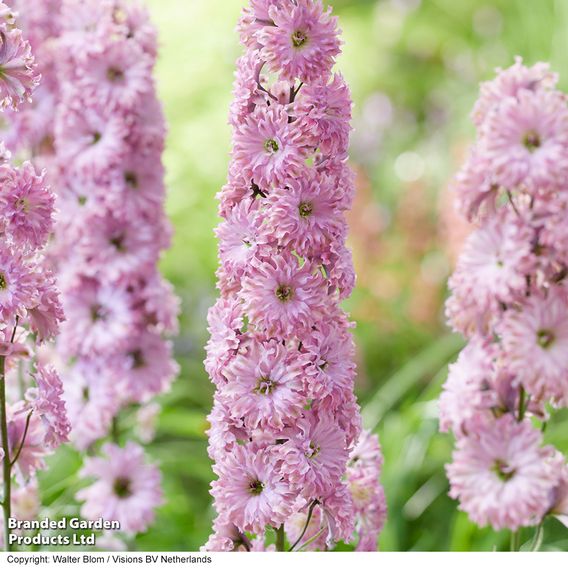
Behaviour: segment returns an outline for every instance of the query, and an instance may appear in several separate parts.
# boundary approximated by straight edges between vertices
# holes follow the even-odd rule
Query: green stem
[[[26,418],[25,428],[18,448],[14,456],[11,461],[10,466],[13,467],[17,461],[19,457],[24,446],[28,431],[31,418],[33,411],[30,411]]]
[[[247,538],[246,534],[240,531],[239,530],[239,534],[240,540],[246,551],[250,553],[252,546],[249,539]]]
[[[111,431],[111,437],[113,442],[118,445],[119,444],[120,436],[118,417],[116,416],[112,418]]]
[[[544,533],[544,519],[537,527],[531,547],[531,552],[538,552],[542,545]]]
[[[509,201],[516,215],[520,217],[520,214],[518,210],[514,201],[513,196],[510,190],[507,190],[507,193]]]
[[[25,398],[25,391],[26,391],[24,379],[24,374],[23,363],[20,359],[20,361],[18,361],[18,384],[20,393],[20,397],[23,401]]]
[[[282,552],[285,550],[285,540],[284,525],[282,525],[277,529],[276,530],[276,547],[277,551]]]
[[[518,551],[520,547],[520,531],[511,531],[510,542],[510,551],[513,552]]]
[[[518,421],[520,422],[524,419],[526,408],[526,394],[525,390],[522,385],[520,388],[519,397],[519,404]]]
[[[298,550],[298,551],[302,551],[320,537],[322,534],[326,529],[327,528],[323,527],[312,537],[303,543]]]
[[[16,316],[15,321],[14,327],[12,333],[10,343],[14,343],[19,321],[19,316]]]
[[[8,436],[6,400],[5,375],[5,356],[0,357],[0,416],[1,444],[4,451],[3,464],[3,482],[4,486],[2,507],[3,511],[4,529],[4,547],[6,551],[11,551],[9,520],[11,516],[11,471],[12,467],[10,457],[10,452]]]
[[[289,552],[292,552],[301,541],[305,534],[309,526],[313,513],[315,507],[318,503],[318,500],[316,498],[311,504],[308,511],[306,522],[301,533],[293,545],[289,548]]]

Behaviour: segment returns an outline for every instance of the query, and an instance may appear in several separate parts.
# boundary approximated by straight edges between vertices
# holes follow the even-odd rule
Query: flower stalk
[[[40,362],[36,360],[36,347],[57,335],[63,314],[54,277],[45,259],[44,250],[53,227],[54,196],[46,186],[43,174],[39,175],[29,161],[16,168],[10,162],[11,155],[2,143],[0,153],[0,224],[2,235],[0,241],[0,441],[2,452],[2,544],[7,551],[13,549],[9,519],[24,516],[20,502],[24,496],[28,503],[39,503],[35,473],[46,466],[44,458],[61,444],[67,442],[70,427],[62,394],[61,382],[54,368],[44,359]],[[28,103],[39,81],[39,76],[30,44],[17,25],[17,14],[0,1],[0,35],[2,40],[0,86],[0,106],[1,110],[16,109]],[[25,364],[30,372],[26,377],[22,372]]]
[[[3,472],[3,495],[2,500],[3,518],[4,524],[3,528],[4,532],[4,546],[6,551],[11,551],[11,546],[9,520],[11,516],[11,471],[12,467],[8,435],[7,402],[6,398],[5,377],[5,365],[6,361],[4,356],[0,356],[0,427],[3,456],[2,468]]]
[[[34,102],[12,118],[14,148],[31,156],[38,167],[45,167],[58,196],[59,216],[50,252],[59,276],[66,319],[56,345],[72,427],[72,441],[79,451],[89,454],[80,473],[93,483],[78,494],[83,518],[94,519],[110,509],[102,497],[107,489],[116,506],[112,509],[124,532],[116,538],[132,543],[133,535],[148,529],[163,498],[157,466],[145,463],[141,444],[153,441],[158,406],[153,399],[169,389],[178,372],[170,336],[177,333],[179,302],[170,284],[162,278],[158,266],[162,252],[170,245],[172,231],[164,210],[166,193],[162,155],[165,146],[166,126],[153,75],[158,53],[157,33],[144,6],[129,0],[62,0],[55,2],[36,1],[37,9],[26,6],[24,18],[46,85]],[[114,473],[109,476],[108,460],[114,460]]]
[[[460,507],[477,525],[510,530],[510,550],[518,550],[523,527],[536,527],[534,542],[542,541],[542,523],[547,516],[568,514],[568,469],[565,456],[555,447],[545,444],[544,435],[550,412],[568,406],[568,288],[562,276],[568,260],[568,201],[565,194],[568,171],[568,97],[556,87],[558,77],[542,62],[527,68],[519,57],[510,68],[499,71],[495,79],[483,84],[473,114],[478,137],[454,183],[458,205],[466,219],[474,224],[449,283],[451,294],[446,307],[449,324],[469,341],[451,368],[440,399],[440,430],[452,431],[457,441],[452,463],[447,466],[451,497],[460,501]]]
[[[375,550],[387,509],[379,479],[382,457],[377,438],[361,432],[361,416],[353,390],[356,372],[351,324],[339,304],[352,293],[355,277],[346,239],[348,230],[345,216],[354,195],[354,176],[347,164],[352,102],[345,80],[332,69],[341,48],[337,20],[320,0],[252,1],[240,19],[239,30],[245,54],[239,59],[229,120],[233,128],[233,149],[227,184],[219,194],[220,204],[218,287],[221,295],[208,317],[210,336],[205,367],[216,389],[209,433],[209,450],[217,477],[211,489],[218,515],[205,550],[284,550],[287,542],[315,550],[332,548],[337,540],[351,541],[357,532],[359,550]],[[244,547],[238,535],[252,532],[251,547]],[[276,544],[267,544],[267,533],[276,530]]]

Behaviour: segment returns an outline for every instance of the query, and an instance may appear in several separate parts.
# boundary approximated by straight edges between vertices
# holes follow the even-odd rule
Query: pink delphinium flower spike
[[[565,458],[551,446],[545,446],[534,421],[547,422],[548,412],[568,405],[568,292],[566,286],[567,268],[564,237],[567,217],[566,172],[568,165],[568,114],[565,94],[556,89],[557,78],[543,62],[527,68],[519,57],[511,68],[499,71],[495,80],[483,84],[472,116],[478,129],[478,138],[454,184],[461,212],[477,225],[467,241],[450,282],[451,295],[446,306],[451,326],[470,341],[452,366],[440,400],[440,426],[443,431],[451,430],[457,439],[452,463],[447,466],[451,496],[459,500],[460,507],[479,526],[490,525],[497,530],[540,525],[548,514],[553,514],[564,484]]]
[[[0,444],[0,452],[3,461],[2,476],[2,498],[3,518],[35,518],[39,508],[35,473],[46,466],[45,458],[68,439],[70,428],[61,381],[54,368],[43,364],[39,356],[39,345],[55,336],[64,317],[55,280],[46,260],[45,250],[53,225],[55,196],[47,186],[45,173],[39,173],[32,163],[26,161],[19,167],[13,167],[3,141],[0,145],[0,378],[1,404],[0,413],[1,429],[6,435]],[[19,27],[19,19],[4,3],[0,3],[0,111],[10,116],[9,109],[16,111],[29,100],[40,79],[29,42]],[[1,539],[5,550],[11,550],[13,543],[10,538],[11,528],[9,523],[2,523],[3,533]],[[26,496],[30,497],[28,511],[25,505]]]
[[[164,212],[165,192],[162,156],[165,144],[166,126],[152,73],[157,59],[157,34],[146,10],[136,2],[120,0],[25,0],[24,23],[38,52],[38,66],[47,83],[36,101],[11,118],[10,148],[29,153],[47,169],[47,177],[58,191],[58,216],[51,258],[57,269],[67,318],[56,347],[72,429],[70,438],[81,451],[112,435],[115,443],[126,437],[121,411],[134,405],[151,405],[154,398],[168,390],[178,371],[169,337],[177,332],[178,300],[157,269],[161,254],[169,245],[172,232]],[[80,493],[87,500],[83,511],[122,521],[125,532],[134,533],[147,529],[159,501],[159,475],[149,475],[153,489],[106,509],[95,497],[98,491],[106,495],[102,481]],[[32,185],[16,204],[5,205],[20,227],[23,208],[29,209],[28,224],[39,236],[49,229],[35,220],[43,205],[43,197]],[[143,464],[142,450],[128,445],[121,450],[116,444],[109,451],[109,459],[137,455],[128,463]],[[54,437],[60,435],[61,428],[54,411],[48,424]],[[50,298],[38,302],[37,328],[45,328],[41,315]],[[48,405],[39,392],[36,405]],[[26,278],[14,269],[13,280]],[[138,506],[150,494],[148,503]]]
[[[358,549],[375,550],[387,508],[379,481],[381,453],[378,443],[361,434],[361,418],[353,391],[355,375],[354,348],[348,319],[338,303],[350,294],[354,280],[351,256],[345,245],[347,230],[345,215],[353,196],[353,177],[346,163],[352,103],[344,79],[331,71],[340,45],[336,20],[319,0],[251,0],[238,26],[246,54],[238,60],[230,122],[234,129],[233,150],[228,182],[219,195],[222,221],[218,229],[220,266],[218,271],[220,298],[208,314],[210,336],[205,366],[217,389],[210,418],[209,451],[217,477],[211,490],[218,515],[205,550],[330,549],[339,540],[349,541],[358,534]],[[359,437],[367,449],[365,460],[358,461],[356,447]],[[276,545],[267,543],[274,528],[277,533]]]

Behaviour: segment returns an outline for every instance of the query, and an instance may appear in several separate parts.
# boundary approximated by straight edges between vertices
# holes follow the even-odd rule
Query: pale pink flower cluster
[[[30,100],[32,91],[36,88],[39,82],[39,77],[29,41],[23,38],[21,29],[14,25],[16,14],[5,2],[0,2],[0,102],[0,109],[4,110],[9,107],[16,109],[22,102]]]
[[[361,418],[353,391],[355,374],[354,347],[348,319],[339,302],[350,295],[355,279],[349,250],[345,246],[347,227],[344,214],[350,207],[355,185],[347,161],[352,101],[344,79],[331,71],[340,47],[336,20],[319,0],[252,0],[238,26],[247,52],[238,60],[230,118],[234,131],[229,179],[219,196],[222,221],[218,229],[220,265],[218,272],[220,298],[209,313],[210,338],[205,366],[217,389],[211,420],[209,452],[218,478],[211,486],[218,515],[206,550],[264,550],[269,529],[277,531],[279,548],[283,548],[286,529],[289,548],[329,548],[337,540],[350,540],[357,527],[367,549],[375,549],[385,510],[384,496],[378,480],[381,456],[378,442],[361,463],[346,467],[361,433]]]
[[[10,156],[2,144],[0,164],[0,391],[0,417],[7,430],[7,445],[1,449],[4,473],[2,505],[8,513],[20,518],[26,515],[18,504],[26,495],[37,504],[32,494],[37,493],[35,472],[45,467],[45,458],[61,444],[67,442],[70,430],[63,394],[62,382],[54,368],[37,359],[37,347],[55,336],[64,317],[54,277],[46,262],[44,250],[53,226],[54,196],[45,184],[43,173],[37,173],[30,161],[16,168],[9,162]],[[8,106],[14,108],[28,100],[38,81],[37,71],[29,43],[23,37],[20,29],[16,27],[16,14],[0,1],[0,106],[3,110]],[[19,487],[10,487],[12,472],[16,477]]]
[[[365,430],[361,435],[358,444],[351,453],[347,471],[347,479],[353,500],[356,523],[356,529],[359,539],[357,547],[357,551],[376,551],[378,537],[383,528],[387,516],[386,500],[383,488],[379,481],[383,464],[383,457],[378,437]]]
[[[60,10],[62,0],[15,0],[11,3],[19,12],[19,20],[33,51],[38,72],[41,73],[41,82],[34,92],[33,100],[8,114],[8,122],[7,145],[11,150],[21,152],[32,157],[35,166],[46,169],[48,180],[56,188],[56,165],[54,151],[54,123],[55,111],[58,100],[58,83],[55,70],[57,45],[54,39],[59,36],[61,28]]]
[[[378,437],[367,431],[363,431],[356,446],[351,452],[346,472],[346,479],[352,500],[353,509],[346,512],[355,516],[355,528],[358,538],[356,551],[376,551],[378,537],[383,528],[387,512],[384,490],[379,480],[383,463],[383,459]],[[329,543],[327,526],[330,520],[321,509],[314,509],[309,519],[309,510],[296,513],[287,520],[285,526],[287,535],[293,542],[302,536],[304,543],[301,550],[325,550]]]
[[[11,513],[12,517],[21,521],[29,521],[38,519],[41,509],[41,498],[37,479],[35,476],[24,485],[16,487],[12,487],[11,494]],[[4,525],[3,518],[0,518],[0,546],[5,547],[5,540],[3,532]],[[12,532],[22,535],[27,531],[19,529],[14,529]]]
[[[154,522],[156,506],[162,503],[161,476],[157,466],[146,463],[143,448],[130,440],[124,448],[111,444],[105,444],[102,449],[103,457],[87,457],[80,476],[96,479],[93,484],[77,492],[77,499],[84,501],[81,511],[82,518],[95,520],[101,518],[118,521],[123,532],[134,534],[143,531]]]
[[[535,421],[545,425],[550,412],[568,405],[568,240],[568,99],[556,86],[557,78],[543,62],[527,68],[519,58],[512,67],[498,72],[496,79],[484,84],[473,114],[478,133],[477,140],[455,183],[460,210],[476,226],[467,241],[450,282],[451,295],[446,307],[451,326],[469,340],[450,372],[440,400],[440,429],[453,432],[457,439],[453,462],[447,468],[452,495],[476,524],[510,529],[539,524],[547,514],[563,514],[559,498],[566,475],[565,457],[550,445],[544,445],[542,432],[535,428]]]
[[[58,215],[52,257],[58,269],[66,320],[57,344],[69,414],[73,427],[72,441],[82,451],[113,434],[114,443],[121,439],[120,411],[133,405],[151,405],[154,397],[168,390],[178,371],[168,337],[177,331],[178,301],[170,284],[161,277],[157,267],[162,251],[170,245],[171,229],[164,212],[165,191],[162,158],[166,129],[153,75],[157,54],[157,34],[146,10],[139,3],[126,0],[30,0],[26,0],[27,27],[41,57],[40,65],[47,82],[35,104],[14,120],[13,137],[28,147],[37,162],[48,165],[58,194]],[[153,511],[161,501],[159,475],[152,466],[144,466],[138,474],[147,480],[135,479],[124,489],[115,484],[114,498],[121,500],[103,511],[108,519],[117,517],[126,533],[144,531],[154,517]],[[91,460],[84,470],[84,475],[98,477],[106,462],[110,473],[122,463],[124,469],[142,464],[142,450],[130,443],[125,449],[113,444],[105,446],[106,457]],[[86,501],[82,513],[89,518],[100,516],[103,502],[112,494],[112,483],[106,477],[77,496]],[[147,428],[142,436],[146,442],[152,434]]]

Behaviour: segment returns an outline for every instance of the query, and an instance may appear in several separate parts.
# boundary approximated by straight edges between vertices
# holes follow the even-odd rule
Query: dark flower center
[[[120,81],[124,79],[124,72],[118,68],[112,67],[107,70],[107,78],[112,82],[116,82]]]
[[[293,297],[293,291],[292,287],[282,284],[284,285],[279,285],[275,292],[276,297],[283,303],[290,301]]]
[[[131,171],[126,171],[124,174],[124,179],[127,185],[132,188],[137,188],[138,186],[138,178],[135,172]]]
[[[30,203],[28,199],[24,197],[23,197],[16,200],[16,206],[22,210],[26,213],[28,213],[30,209]]]
[[[249,492],[253,495],[260,495],[264,489],[264,485],[260,480],[254,479],[249,481]]]
[[[110,241],[111,245],[115,247],[117,251],[121,252],[125,252],[126,248],[124,244],[124,240],[125,238],[123,234],[120,234],[110,239]]]
[[[301,217],[306,218],[313,214],[313,204],[310,202],[301,202],[299,206],[299,213]]]
[[[541,140],[539,135],[535,130],[531,130],[526,132],[523,138],[523,144],[531,153],[541,146]]]
[[[78,199],[78,203],[82,206],[86,204],[87,202],[87,197],[85,196],[79,196]]]
[[[92,144],[94,145],[98,143],[101,139],[102,138],[102,134],[101,133],[97,131],[98,132],[94,132],[92,136]]]
[[[45,135],[38,144],[38,149],[39,153],[44,154],[54,154],[55,152],[54,140],[53,136]]]
[[[86,385],[82,390],[82,398],[84,402],[85,402],[89,401],[90,393],[89,389]]]
[[[256,388],[255,386],[254,392],[258,394],[267,395],[271,394],[273,392],[277,385],[272,381],[270,377],[261,376],[257,381]]]
[[[116,496],[122,499],[126,498],[132,495],[130,478],[122,477],[118,477],[114,482],[113,486],[113,490]]]
[[[537,332],[537,341],[538,345],[544,349],[546,349],[551,346],[554,341],[555,337],[552,331],[546,329],[542,329]]]
[[[303,31],[301,30],[297,30],[292,33],[291,37],[292,43],[295,48],[299,48],[303,46],[307,43],[308,39],[308,38],[307,34]]]
[[[498,476],[500,480],[506,482],[513,478],[517,470],[512,469],[503,461],[498,459],[493,463],[492,471]]]
[[[93,322],[95,322],[100,321],[105,319],[105,311],[102,305],[97,303],[97,304],[92,305],[90,310],[91,314],[91,318]]]
[[[7,289],[8,285],[6,277],[4,273],[2,272],[0,272],[0,290],[4,290]]]
[[[134,369],[138,369],[142,368],[146,366],[146,361],[144,357],[143,351],[139,349],[130,353],[131,359],[132,357],[133,367]]]
[[[306,456],[311,459],[315,458],[320,452],[321,449],[319,445],[317,445],[313,442],[310,442],[309,446],[309,450],[306,452]]]
[[[264,146],[266,151],[271,154],[278,152],[279,148],[278,142],[274,139],[269,139],[265,141]]]

